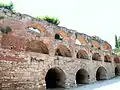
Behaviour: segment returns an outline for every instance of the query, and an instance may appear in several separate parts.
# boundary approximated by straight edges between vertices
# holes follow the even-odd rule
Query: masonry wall
[[[72,86],[76,85],[76,74],[80,69],[84,69],[88,74],[88,83],[96,81],[96,73],[99,67],[105,68],[106,74],[102,76],[106,78],[107,79],[111,78],[116,75],[115,74],[115,67],[120,65],[116,65],[114,61],[114,56],[111,51],[112,49],[109,43],[105,42],[105,41],[98,38],[92,37],[82,33],[79,33],[74,30],[69,29],[51,24],[45,21],[39,21],[29,16],[16,13],[17,14],[11,13],[10,12],[4,13],[0,8],[0,15],[2,15],[6,18],[0,20],[0,28],[5,28],[8,26],[13,30],[7,33],[9,34],[0,33],[0,83],[0,87],[4,90],[38,90],[45,87],[45,77],[49,69],[58,67],[63,70],[65,74],[66,80],[65,82],[66,86]],[[105,57],[103,57],[107,55],[111,57],[111,58],[105,62]],[[39,33],[35,32],[33,32],[29,29],[33,28],[31,29],[36,29],[40,32]],[[59,39],[54,37],[57,33],[59,35]],[[91,60],[94,59],[96,60]]]

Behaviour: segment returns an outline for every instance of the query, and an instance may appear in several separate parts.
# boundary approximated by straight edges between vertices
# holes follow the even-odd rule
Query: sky
[[[31,15],[32,16],[43,16],[47,15],[58,18],[60,21],[60,26],[63,26],[69,28],[67,29],[72,29],[78,31],[78,32],[87,34],[91,36],[95,36],[94,35],[101,37],[100,38],[105,40],[111,44],[114,49],[115,44],[114,46],[115,41],[114,37],[116,34],[119,38],[120,34],[120,0],[0,0],[0,2],[7,3],[8,3],[11,1],[13,2],[15,6],[15,10],[18,12]]]

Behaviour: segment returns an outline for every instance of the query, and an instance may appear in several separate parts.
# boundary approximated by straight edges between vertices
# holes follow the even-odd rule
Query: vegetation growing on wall
[[[11,2],[8,4],[6,4],[0,3],[0,8],[3,8],[13,11],[14,7],[13,3]]]
[[[42,17],[38,16],[39,17],[35,17],[40,20],[45,20],[49,22],[50,23],[58,25],[60,22],[58,19],[53,17],[47,16]]]
[[[0,30],[2,34],[8,34],[8,32],[12,31],[11,27],[8,26],[5,28],[0,27]]]

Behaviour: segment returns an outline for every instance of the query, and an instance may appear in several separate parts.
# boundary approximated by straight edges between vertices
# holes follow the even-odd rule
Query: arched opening
[[[106,80],[107,78],[107,72],[105,68],[103,67],[99,67],[96,73],[96,80],[99,80],[97,81],[102,80]]]
[[[102,59],[101,60],[101,55],[98,53],[94,53],[92,56],[92,60],[101,61]]]
[[[45,80],[46,84],[46,88],[64,88],[65,86],[65,82],[66,78],[65,74],[63,70],[57,67],[49,69],[46,75]]]
[[[32,27],[28,27],[28,31],[32,33],[41,33],[40,30],[36,29],[38,28]]]
[[[104,58],[104,62],[111,62],[111,57],[109,55],[105,55]]]
[[[75,44],[80,45],[81,45],[81,42],[77,39],[76,38]]]
[[[63,40],[63,36],[62,38],[59,34],[55,34],[55,39],[59,40]]]
[[[84,50],[79,50],[77,54],[77,58],[78,58],[81,59],[79,58],[84,59],[89,59],[87,52]]]
[[[118,75],[120,75],[120,67],[115,67],[115,73],[116,77]]]
[[[29,28],[36,31],[35,29],[39,30],[41,32],[45,32],[46,30],[44,26],[40,24],[34,23],[33,24],[29,24],[28,27]],[[38,31],[37,30],[37,32],[38,32]]]
[[[77,71],[76,76],[76,84],[85,84],[89,83],[89,75],[87,71],[83,69],[81,69]]]
[[[65,46],[63,45],[59,45],[56,50],[55,55],[67,57],[72,57],[70,50]]]
[[[115,57],[114,60],[115,63],[120,63],[119,57]]]
[[[27,51],[35,52],[38,53],[49,54],[49,51],[46,45],[41,41],[32,40],[32,41],[27,42],[26,52]]]

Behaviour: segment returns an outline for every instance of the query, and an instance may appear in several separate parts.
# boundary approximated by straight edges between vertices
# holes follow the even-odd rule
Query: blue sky
[[[115,34],[119,36],[120,36],[120,0],[0,0],[0,2],[9,3],[7,2],[11,1],[13,2],[15,6],[15,11],[23,13],[28,14],[32,16],[42,16],[47,15],[59,18],[60,22],[60,26],[63,26],[68,28],[73,29],[79,32],[88,34],[89,35],[94,35],[98,36],[103,39],[109,42],[113,47],[114,49],[114,36]]]

